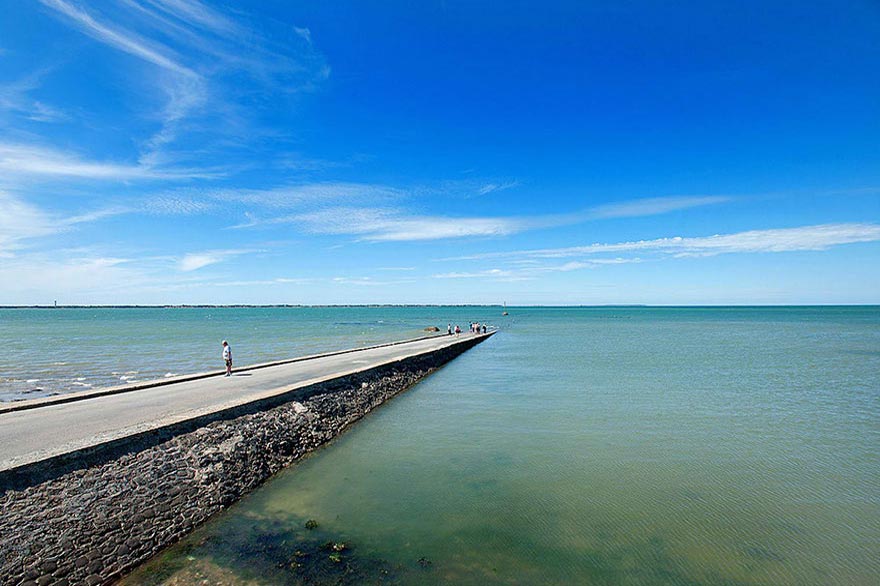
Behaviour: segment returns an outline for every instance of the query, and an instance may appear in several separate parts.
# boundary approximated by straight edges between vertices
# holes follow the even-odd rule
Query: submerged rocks
[[[440,328],[436,326],[428,326],[430,327],[425,327],[423,331],[430,332],[439,332],[440,330]]]

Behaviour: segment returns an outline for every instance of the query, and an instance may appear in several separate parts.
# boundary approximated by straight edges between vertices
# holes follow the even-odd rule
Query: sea
[[[325,447],[291,467],[128,576],[125,584],[346,584],[577,585],[581,584],[880,585],[880,306],[850,307],[509,307],[443,307],[46,309],[0,309],[0,394],[7,401],[220,368],[220,340],[229,339],[239,365],[424,335],[425,326],[484,322],[500,331],[372,413]]]

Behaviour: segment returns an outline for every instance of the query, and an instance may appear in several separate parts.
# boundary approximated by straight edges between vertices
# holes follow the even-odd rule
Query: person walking
[[[225,363],[226,368],[226,372],[225,376],[227,377],[231,376],[232,372],[232,353],[231,348],[226,340],[223,340],[222,343],[223,349],[222,353],[222,357]]]

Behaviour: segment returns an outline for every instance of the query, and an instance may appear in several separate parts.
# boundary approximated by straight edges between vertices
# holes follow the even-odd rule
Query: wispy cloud
[[[299,153],[288,153],[278,157],[276,165],[281,168],[297,171],[310,172],[326,171],[331,169],[335,169],[352,165],[356,158],[341,161],[337,161],[304,156]]]
[[[268,189],[232,188],[183,188],[166,191],[150,197],[144,204],[144,210],[152,213],[189,215],[208,212],[221,208],[228,211],[231,205],[236,206],[235,212],[245,207],[247,222],[234,227],[251,227],[259,225],[291,222],[290,217],[274,215],[280,211],[308,209],[345,202],[373,203],[393,201],[402,197],[402,191],[379,185],[339,182],[320,182],[320,183],[284,185]]]
[[[30,106],[30,109],[27,115],[27,119],[39,122],[57,122],[65,120],[69,118],[68,114],[62,110],[39,101],[33,101]]]
[[[449,216],[413,213],[405,208],[406,203],[425,193],[422,188],[404,188],[378,184],[342,182],[317,182],[300,184],[283,185],[267,189],[179,189],[155,197],[146,207],[158,213],[192,214],[220,209],[243,215],[245,220],[229,227],[236,229],[273,226],[288,224],[296,225],[311,234],[350,235],[368,241],[422,241],[457,238],[506,236],[526,231],[570,225],[613,217],[652,215],[722,202],[728,198],[717,196],[658,198],[631,201],[563,214],[524,216]]]
[[[110,303],[131,302],[132,291],[137,291],[139,295],[190,289],[210,284],[204,280],[187,273],[169,273],[168,264],[171,259],[167,257],[147,257],[136,254],[120,256],[95,248],[83,247],[71,249],[56,249],[40,252],[27,252],[0,262],[0,280],[3,284],[0,293],[3,303],[51,303],[53,298],[63,303]],[[157,302],[167,302],[165,295]]]
[[[725,196],[683,196],[679,197],[667,197],[647,198],[601,205],[590,209],[588,215],[595,219],[651,216],[698,207],[728,202],[732,198]]]
[[[355,235],[369,241],[412,241],[456,238],[505,236],[525,231],[576,224],[588,221],[614,217],[627,217],[653,215],[726,201],[724,197],[706,196],[699,197],[652,198],[612,204],[575,213],[516,217],[467,217],[415,215],[396,208],[354,207],[330,207],[312,212],[277,218],[273,222],[291,222],[300,224],[313,233]]]
[[[130,31],[102,23],[86,11],[63,0],[40,0],[41,3],[70,19],[81,30],[86,34],[98,40],[169,71],[185,76],[195,78],[199,76],[187,67],[177,62],[174,57],[170,56],[170,49],[149,42]]]
[[[15,251],[24,247],[28,241],[62,232],[81,224],[93,222],[127,212],[122,208],[106,208],[69,216],[61,216],[50,213],[8,192],[0,191],[0,257],[11,257]]]
[[[57,221],[57,224],[61,226],[72,226],[85,223],[93,222],[125,214],[131,213],[132,209],[124,206],[112,206],[95,210],[64,218]]]
[[[376,241],[411,241],[482,236],[497,236],[509,234],[523,230],[525,226],[518,219],[498,218],[423,216],[408,216],[396,209],[334,207],[313,212],[292,216],[286,219],[300,224],[309,232],[325,234],[344,234],[360,236],[363,240]]]
[[[294,32],[302,38],[308,43],[311,44],[312,40],[311,39],[311,32],[309,28],[303,27],[298,27],[294,26],[293,28]]]
[[[99,291],[106,292],[114,291],[125,294],[129,293],[131,289],[145,282],[145,278],[140,271],[126,266],[127,260],[113,257],[77,257],[60,259],[43,255],[28,255],[27,257],[15,258],[0,263],[0,282],[3,282],[2,293],[4,299],[25,301],[31,303],[51,303],[52,298],[70,300],[73,296],[85,302],[94,298],[94,294]]]
[[[235,33],[240,32],[239,27],[231,20],[197,0],[146,0],[149,4],[154,6],[184,22],[191,23],[214,32],[223,33]]]
[[[57,231],[56,223],[44,212],[35,206],[31,205],[8,193],[0,191],[0,258],[11,256],[13,250],[21,247],[21,241],[51,234]]]
[[[4,110],[14,112],[29,120],[40,122],[59,122],[69,118],[67,113],[56,107],[35,99],[30,94],[39,88],[43,78],[47,73],[48,69],[42,69],[30,73],[24,77],[11,83],[0,85],[0,110]]]
[[[292,38],[271,40],[261,32],[249,29],[240,22],[241,12],[230,16],[197,0],[118,0],[100,4],[100,10],[66,0],[39,0],[42,4],[82,33],[116,50],[121,51],[153,67],[158,74],[152,85],[160,90],[164,98],[164,106],[150,117],[157,117],[161,128],[142,140],[141,164],[152,166],[187,155],[179,152],[171,153],[164,147],[178,140],[184,129],[189,129],[194,120],[211,121],[202,125],[201,131],[216,134],[244,133],[251,138],[260,132],[253,125],[241,123],[240,119],[249,117],[250,109],[236,106],[235,89],[228,85],[236,74],[244,72],[267,93],[282,95],[313,87],[329,75],[329,68],[309,40],[299,32],[288,29],[288,36]]]
[[[252,249],[232,249],[230,250],[215,250],[189,253],[183,256],[177,265],[180,271],[187,272],[194,271],[205,267],[211,265],[223,262],[231,258],[260,251]]]
[[[343,285],[350,285],[367,287],[386,286],[412,283],[414,279],[380,280],[373,279],[372,277],[356,277],[339,276],[331,278],[333,283]]]
[[[67,18],[84,33],[99,41],[158,67],[169,75],[160,79],[159,83],[168,98],[162,116],[162,128],[145,142],[146,151],[141,158],[142,163],[149,165],[162,161],[157,149],[175,139],[178,124],[191,112],[206,101],[207,90],[204,78],[195,71],[179,62],[178,57],[166,46],[154,41],[148,41],[131,31],[117,25],[101,22],[85,10],[62,0],[39,0],[45,5]]]
[[[183,169],[155,168],[140,164],[134,165],[84,160],[76,155],[41,146],[6,143],[0,142],[0,167],[6,179],[18,176],[53,177],[53,176],[97,180],[113,180],[122,181],[136,179],[147,179],[162,180],[217,177],[211,171]]]
[[[478,271],[459,271],[435,274],[431,277],[439,279],[487,279],[509,281],[530,280],[535,277],[531,275],[521,275],[519,271],[494,268]]]
[[[216,202],[191,197],[174,195],[173,194],[156,196],[146,201],[140,209],[148,214],[163,215],[180,215],[184,216],[208,213],[216,209]]]
[[[478,195],[486,195],[490,193],[502,191],[518,186],[521,183],[518,181],[506,181],[508,182],[494,183],[487,183],[479,187],[476,191]]]
[[[565,258],[629,252],[651,253],[679,257],[711,256],[738,253],[767,253],[801,251],[821,251],[835,246],[854,243],[880,241],[880,225],[867,223],[837,223],[788,228],[744,231],[738,233],[700,237],[672,237],[615,243],[598,243],[582,246],[489,253],[460,257],[446,260],[474,260],[494,258]]]
[[[551,273],[565,273],[585,269],[594,269],[602,266],[639,263],[643,260],[639,258],[611,258],[607,259],[596,259],[588,261],[573,261],[558,265],[544,265],[540,264],[510,269],[495,268],[477,271],[451,272],[434,274],[432,278],[445,279],[480,279],[506,281],[519,281],[536,279]]]
[[[222,281],[208,282],[202,282],[194,283],[200,286],[225,287],[258,287],[267,286],[290,285],[303,285],[315,283],[315,279],[309,278],[276,278],[274,279],[252,280]]]
[[[221,201],[242,203],[260,207],[279,209],[289,209],[343,201],[374,202],[388,201],[401,198],[405,193],[401,190],[381,185],[344,182],[321,182],[299,185],[287,185],[265,190],[249,189],[225,189],[203,192],[207,197]]]

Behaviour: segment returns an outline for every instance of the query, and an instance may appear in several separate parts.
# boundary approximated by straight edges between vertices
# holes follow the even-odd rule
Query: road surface
[[[88,397],[69,402],[52,404],[52,398],[43,401],[34,408],[0,413],[0,472],[148,431],[274,396],[298,388],[347,375],[470,340],[478,336],[464,333],[459,337],[441,335],[405,342],[316,357],[295,362],[255,368],[238,369],[230,378],[219,373],[198,379],[167,383],[158,380],[146,389],[143,384],[115,390],[113,394]]]

